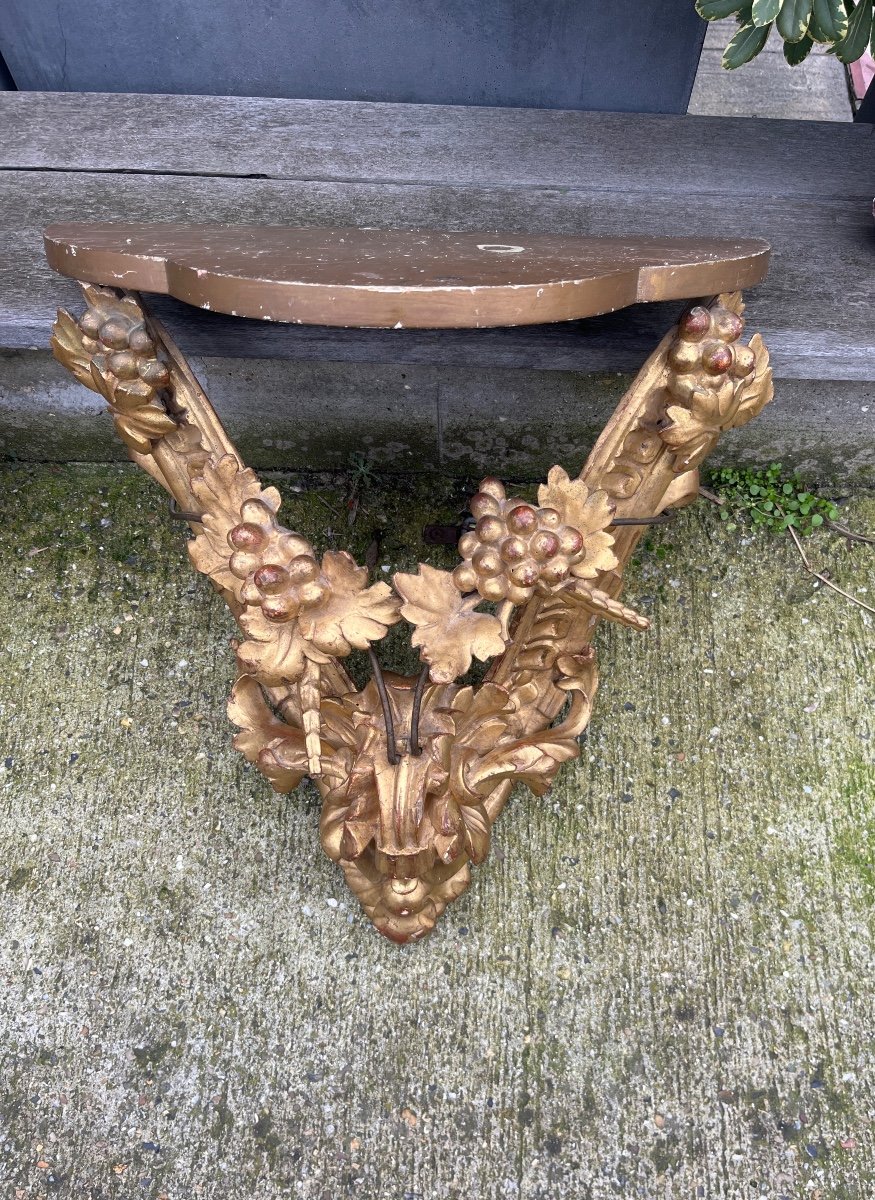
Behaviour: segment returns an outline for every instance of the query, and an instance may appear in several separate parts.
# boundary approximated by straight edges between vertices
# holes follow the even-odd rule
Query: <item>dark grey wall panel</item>
[[[122,5],[116,0],[3,0],[0,47],[19,89],[167,93],[413,102],[654,112],[685,112],[705,30],[691,0],[416,0],[152,0]]]
[[[2,56],[0,56],[0,91],[15,90],[15,84]]]

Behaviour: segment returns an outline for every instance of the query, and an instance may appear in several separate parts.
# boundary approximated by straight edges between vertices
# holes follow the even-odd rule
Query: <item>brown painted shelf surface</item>
[[[595,316],[639,302],[680,299],[732,291],[758,283],[766,273],[770,249],[765,241],[698,238],[609,238],[495,232],[386,231],[369,229],[111,223],[53,225],[44,234],[49,264],[62,274],[83,281],[169,295],[202,309],[269,321],[356,328],[478,328],[549,323]]]

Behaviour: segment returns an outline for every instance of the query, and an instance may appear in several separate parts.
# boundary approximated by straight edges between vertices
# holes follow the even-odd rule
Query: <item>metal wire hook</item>
[[[387,757],[390,765],[396,765],[400,760],[396,742],[393,716],[381,666],[376,654],[371,646],[368,646],[368,653],[371,664],[374,681],[378,692],[385,723],[387,742]]]

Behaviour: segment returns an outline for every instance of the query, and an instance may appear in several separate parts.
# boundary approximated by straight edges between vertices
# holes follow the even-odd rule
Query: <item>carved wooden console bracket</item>
[[[592,637],[601,618],[646,631],[649,622],[619,601],[623,570],[643,530],[617,521],[654,515],[691,502],[698,494],[698,467],[722,433],[753,418],[773,396],[768,355],[758,335],[744,346],[741,293],[729,292],[691,306],[644,365],[577,476],[553,466],[532,503],[509,495],[497,478],[484,479],[470,506],[477,525],[459,540],[460,563],[452,573],[421,564],[416,574],[397,573],[391,582],[369,583],[367,570],[343,552],[318,553],[307,539],[279,524],[280,494],[245,467],[183,356],[137,294],[84,282],[86,311],[77,319],[60,310],[52,339],[54,354],[83,384],[102,395],[132,459],[164,487],[191,522],[191,562],[222,594],[242,630],[236,651],[239,673],[228,705],[237,747],[281,793],[291,792],[308,774],[324,796],[320,840],[379,931],[399,943],[421,938],[470,881],[470,864],[484,861],[492,828],[513,783],[523,782],[538,796],[547,790],[561,763],[574,758],[592,710],[598,677]],[[424,668],[418,677],[377,673],[358,691],[342,664],[352,650],[370,650],[399,620],[408,622]],[[476,659],[491,663],[482,685],[458,683]]]

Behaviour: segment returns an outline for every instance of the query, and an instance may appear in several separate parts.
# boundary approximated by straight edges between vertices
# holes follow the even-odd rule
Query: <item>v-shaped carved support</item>
[[[740,293],[729,294],[690,309],[645,364],[596,444],[577,479],[554,466],[533,503],[507,496],[499,480],[485,479],[470,504],[477,525],[459,541],[461,564],[451,573],[420,564],[419,572],[372,584],[348,554],[328,551],[319,559],[309,541],[278,524],[279,494],[244,466],[192,372],[164,328],[147,314],[138,295],[84,285],[87,309],[78,322],[61,310],[54,328],[53,353],[82,383],[103,395],[132,458],[169,492],[191,525],[190,559],[224,596],[244,635],[236,651],[240,671],[227,710],[240,731],[233,744],[284,794],[310,774],[324,796],[321,841],[380,933],[401,944],[422,937],[470,881],[470,866],[487,856],[491,829],[514,782],[525,782],[538,796],[547,790],[560,764],[579,754],[577,739],[589,720],[598,681],[592,637],[600,618],[644,630],[649,622],[619,602],[623,571],[642,530],[619,521],[652,516],[696,499],[699,465],[724,431],[751,420],[773,395],[767,352],[758,336],[743,346]],[[352,649],[367,650],[399,619],[411,623],[424,667],[419,679],[380,674],[358,691],[341,663]],[[475,657],[492,663],[480,687],[458,684]]]

